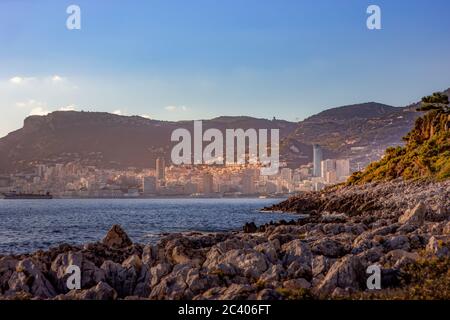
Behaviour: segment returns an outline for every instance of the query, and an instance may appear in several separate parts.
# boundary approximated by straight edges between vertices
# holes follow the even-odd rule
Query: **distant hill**
[[[44,116],[31,116],[25,119],[23,128],[13,132],[0,140],[0,172],[7,173],[26,170],[32,168],[38,163],[65,163],[76,160],[86,165],[92,165],[105,168],[125,168],[129,167],[144,168],[153,167],[157,157],[164,156],[169,160],[171,148],[174,144],[170,141],[171,133],[178,128],[186,128],[193,132],[193,121],[187,121],[175,122],[152,120],[136,116],[121,116],[107,113],[95,112],[58,111]],[[221,117],[203,121],[203,130],[210,128],[216,128],[223,131],[227,128],[258,129],[265,128],[272,129],[276,128],[280,129],[280,135],[283,139],[295,128],[296,124],[282,120],[270,120],[247,117]]]
[[[58,111],[44,116],[31,116],[25,119],[23,128],[13,132],[0,139],[0,173],[10,173],[30,170],[38,163],[65,163],[76,160],[86,165],[92,165],[105,168],[125,168],[129,167],[144,168],[153,167],[157,156],[163,156],[169,161],[171,148],[175,144],[170,141],[170,134],[177,128],[186,128],[192,131],[193,121],[182,121],[176,122],[152,120],[136,116],[122,116],[99,112]],[[312,161],[312,143],[320,144],[324,150],[324,157],[350,157],[356,161],[365,164],[380,158],[386,148],[403,144],[402,137],[410,131],[420,114],[415,111],[414,105],[402,108],[371,102],[328,109],[297,123],[275,119],[269,120],[243,116],[232,117],[224,116],[202,121],[204,129],[217,128],[223,131],[227,128],[280,129],[281,151],[281,160],[293,168]]]
[[[324,157],[343,157],[360,158],[361,163],[367,164],[379,157],[377,150],[383,150],[389,146],[402,144],[402,137],[411,129],[415,120],[420,114],[405,108],[394,107],[373,102],[346,106],[330,109],[308,118],[298,124],[297,128],[293,131],[291,135],[282,142],[282,153],[286,160],[292,167],[312,161],[312,144],[320,144],[324,150]]]
[[[364,171],[355,173],[348,181],[349,184],[358,184],[376,181],[388,181],[398,178],[402,178],[406,180],[415,179],[425,179],[442,180],[450,178],[450,110],[448,107],[441,110],[433,110],[429,111],[421,117],[417,119],[414,127],[405,137],[406,145],[403,147],[391,147],[387,149],[384,156],[381,160],[371,163]]]

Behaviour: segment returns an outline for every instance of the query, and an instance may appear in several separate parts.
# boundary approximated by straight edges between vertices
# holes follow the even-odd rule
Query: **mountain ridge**
[[[138,116],[124,116],[103,112],[71,111],[56,111],[44,116],[29,116],[24,121],[24,126],[0,139],[0,173],[8,173],[28,171],[40,162],[53,163],[79,161],[83,164],[109,168],[125,168],[129,167],[144,168],[153,167],[157,156],[165,156],[169,161],[171,146],[170,135],[176,128],[185,128],[192,130],[193,120],[177,121],[169,121],[150,119]],[[324,158],[330,157],[352,158],[370,162],[379,156],[377,149],[384,151],[388,146],[401,145],[403,136],[410,130],[420,113],[413,111],[411,107],[395,107],[380,103],[370,102],[327,109],[298,123],[275,119],[271,120],[246,116],[224,116],[203,120],[203,130],[210,128],[217,128],[222,131],[228,128],[257,129],[280,129],[280,160],[293,168],[311,162],[312,158],[312,143],[318,143],[324,148]]]

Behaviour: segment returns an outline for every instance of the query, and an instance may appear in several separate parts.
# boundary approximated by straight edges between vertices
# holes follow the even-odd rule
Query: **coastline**
[[[310,205],[310,216],[302,219],[269,223],[259,226],[249,223],[240,231],[209,233],[176,233],[165,236],[155,245],[133,243],[119,226],[114,226],[101,242],[78,246],[62,245],[56,248],[18,256],[0,256],[0,295],[1,299],[162,299],[306,299],[335,299],[357,297],[376,298],[380,295],[390,298],[391,291],[406,299],[417,297],[402,277],[410,266],[423,266],[424,261],[448,262],[450,253],[450,182],[438,183],[407,183],[398,181],[383,184],[345,188],[326,193],[303,195],[274,206],[293,212]],[[65,269],[72,264],[79,265],[82,271],[81,290],[67,290]],[[379,265],[382,275],[382,290],[371,291],[366,288],[366,269],[372,265]],[[447,279],[429,272],[434,278],[425,281],[437,281],[444,284]],[[450,293],[450,287],[434,294],[440,297],[448,297]],[[332,209],[342,208],[341,212],[322,210],[322,206]],[[362,198],[367,205],[363,208],[358,204]]]

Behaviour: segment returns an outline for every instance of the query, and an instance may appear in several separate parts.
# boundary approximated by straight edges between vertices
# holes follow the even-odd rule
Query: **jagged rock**
[[[227,288],[219,297],[218,299],[221,300],[245,300],[256,290],[251,286],[249,285],[233,284]]]
[[[408,251],[410,249],[410,245],[408,237],[404,235],[397,235],[399,236],[394,236],[389,238],[384,241],[383,246],[389,250],[393,250],[400,249]]]
[[[283,262],[286,267],[289,277],[294,278],[300,278],[304,277],[308,279],[311,278],[312,272],[312,254],[310,249],[308,245],[300,240],[298,239],[282,245],[282,251],[284,254]]]
[[[325,257],[327,256],[315,256],[312,262],[312,271],[313,277],[316,277],[321,274],[325,274],[334,263],[336,259]]]
[[[160,263],[150,269],[150,273],[151,277],[150,276],[151,281],[151,285],[152,287],[158,284],[162,278],[162,277],[166,275],[172,270],[172,266],[170,264],[166,263]]]
[[[331,223],[346,222],[348,218],[346,214],[340,213],[334,213],[330,214],[328,213],[326,214],[322,214],[321,219],[320,217],[320,222],[325,223]]]
[[[234,249],[222,254],[213,248],[211,252],[208,253],[207,258],[203,266],[210,270],[214,270],[219,269],[227,275],[234,276],[235,271],[236,272],[243,276],[253,278],[258,278],[268,267],[268,262],[265,255],[253,249]]]
[[[426,251],[432,253],[440,258],[450,256],[450,236],[446,235],[442,235],[444,236],[435,236],[431,237],[426,247]]]
[[[79,267],[81,272],[81,288],[84,289],[90,288],[100,282],[105,280],[105,276],[104,271],[99,268],[93,263],[85,258],[81,252],[71,252],[59,254],[52,263],[51,266],[50,274],[58,290],[58,292],[65,293],[69,291],[67,287],[67,280],[70,275],[67,272],[68,267],[72,265]]]
[[[255,223],[253,222],[249,222],[251,223],[246,223],[243,228],[244,233],[255,233],[258,229]]]
[[[17,263],[16,270],[12,275],[8,282],[9,289],[6,294],[10,294],[16,292],[22,292],[31,293],[35,297],[43,299],[47,299],[56,296],[57,292],[56,291],[50,282],[44,275],[41,270],[44,269],[43,266],[29,258],[27,258]]]
[[[54,298],[57,300],[117,300],[117,295],[116,291],[105,282],[99,282],[96,286],[89,289],[83,290],[73,290],[64,295],[60,295]]]
[[[259,281],[260,281],[266,284],[275,282],[279,281],[285,277],[286,276],[286,272],[283,267],[279,264],[275,264],[277,265],[273,265],[270,267],[260,276]]]
[[[309,289],[311,286],[310,282],[303,278],[298,278],[300,279],[294,279],[288,280],[283,282],[283,287],[287,289],[294,290],[305,289]]]
[[[343,289],[350,288],[356,290],[360,289],[365,278],[365,271],[359,257],[351,255],[348,255],[335,263],[330,269],[325,277],[319,285],[317,289],[320,292],[327,293],[331,293],[338,287]]]
[[[264,289],[260,291],[259,291],[256,297],[257,300],[268,300],[266,301],[275,300],[279,300],[282,298],[281,296],[276,290],[272,289]]]
[[[326,238],[325,239],[321,239],[314,242],[311,247],[311,250],[314,254],[319,255],[323,255],[329,257],[337,258],[347,254],[345,246],[338,241],[332,239]]]
[[[380,260],[381,264],[386,264],[394,267],[394,269],[399,269],[407,264],[413,263],[417,261],[419,258],[419,254],[411,252],[406,251],[401,249],[397,249],[389,252]]]
[[[416,205],[413,209],[408,209],[399,219],[399,223],[404,224],[409,224],[407,223],[416,224],[422,224],[425,218],[425,215],[427,210],[425,205],[421,202],[420,203]]]
[[[364,266],[367,266],[374,263],[379,261],[383,256],[384,252],[382,247],[374,247],[372,248],[367,250],[362,252],[363,253],[358,254],[358,256],[361,260],[361,261]]]
[[[132,255],[120,265],[111,261],[105,261],[101,267],[102,271],[104,269],[106,282],[113,288],[115,289],[119,297],[124,297],[128,296],[133,295],[142,267],[142,262],[137,255]]]
[[[186,283],[189,289],[192,293],[197,294],[206,291],[208,288],[218,286],[219,284],[219,280],[218,276],[214,275],[204,274],[197,268],[195,268],[188,271],[186,278]]]
[[[148,297],[150,293],[151,289],[151,285],[152,277],[150,270],[152,265],[156,260],[154,255],[156,251],[154,247],[150,245],[146,245],[143,250],[141,264],[141,268],[139,276],[137,280],[136,286],[134,291],[134,295],[138,297]]]
[[[8,256],[7,256],[0,259],[0,294],[4,293],[5,291],[9,289],[8,281],[11,277],[14,272],[15,272],[17,263],[18,263],[18,260],[12,257]]]
[[[443,234],[448,235],[450,235],[450,221],[448,221],[445,225],[443,229]]]
[[[277,263],[278,259],[278,252],[280,249],[280,245],[278,240],[274,240],[274,241],[265,242],[254,247],[254,251],[255,250],[264,254],[270,263],[275,264]]]
[[[163,278],[156,286],[152,288],[149,298],[152,299],[159,299],[157,300],[165,299],[169,300],[178,299],[192,299],[194,295],[188,288],[186,281],[187,276],[189,272],[193,266],[189,264],[178,264],[180,265],[175,265],[171,273]]]
[[[151,267],[156,260],[156,255],[157,251],[155,247],[151,245],[146,245],[143,249],[142,258],[142,262],[143,264],[149,266],[147,267]]]
[[[109,230],[107,234],[102,241],[103,244],[109,247],[114,248],[122,248],[127,247],[132,245],[132,242],[120,225],[113,225],[113,227]]]

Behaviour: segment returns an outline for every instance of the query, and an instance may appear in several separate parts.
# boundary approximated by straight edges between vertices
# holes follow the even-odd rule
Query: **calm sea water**
[[[0,254],[30,252],[40,249],[45,249],[62,243],[81,244],[100,240],[114,223],[122,225],[132,240],[141,243],[155,242],[162,233],[193,231],[203,231],[212,232],[239,229],[247,222],[254,222],[258,225],[274,220],[289,219],[294,217],[276,213],[262,213],[257,210],[265,206],[278,202],[284,199],[115,199],[111,200],[85,199],[56,199],[52,200],[0,200]]]

